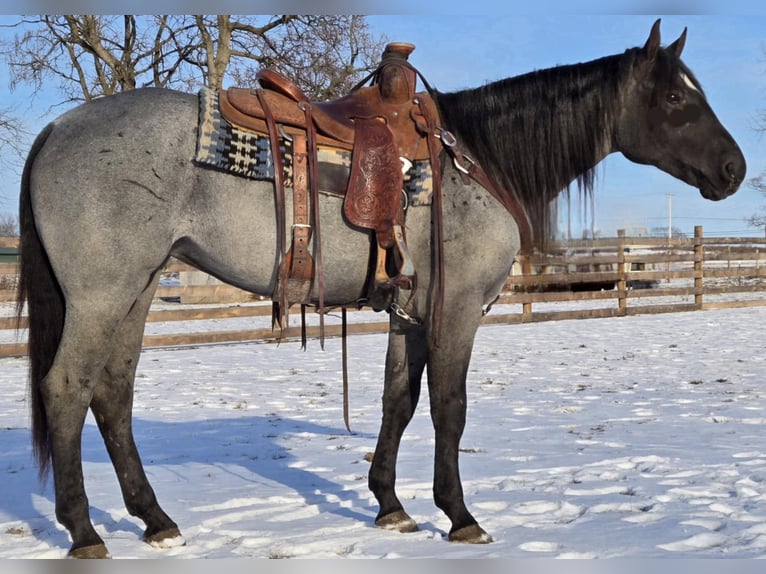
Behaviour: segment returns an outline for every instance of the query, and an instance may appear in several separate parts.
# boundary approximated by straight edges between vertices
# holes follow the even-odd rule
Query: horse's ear
[[[655,58],[660,46],[660,27],[661,19],[657,19],[652,28],[648,39],[643,49],[646,58],[650,61],[654,61]]]
[[[668,45],[668,50],[675,53],[676,57],[680,57],[681,54],[685,45],[686,38],[687,32],[687,28],[685,27],[682,33],[678,39],[669,46]]]

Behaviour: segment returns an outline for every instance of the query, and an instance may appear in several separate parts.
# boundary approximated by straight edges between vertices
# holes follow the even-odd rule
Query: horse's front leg
[[[449,534],[449,541],[471,543],[489,543],[493,540],[478,524],[465,506],[459,470],[459,444],[465,427],[467,406],[466,393],[466,379],[475,335],[481,315],[479,306],[474,313],[466,309],[450,311],[439,341],[429,343],[428,382],[432,420],[435,431],[435,450],[433,491],[435,503],[450,518],[452,525]]]
[[[396,465],[398,452],[402,436],[415,411],[418,402],[421,386],[421,379],[427,356],[425,330],[422,326],[404,325],[400,319],[392,315],[386,360],[384,391],[383,396],[383,417],[373,460],[369,474],[369,486],[379,503],[380,509],[375,522],[379,527],[406,532],[418,530],[415,521],[405,512],[401,503],[395,493]]]

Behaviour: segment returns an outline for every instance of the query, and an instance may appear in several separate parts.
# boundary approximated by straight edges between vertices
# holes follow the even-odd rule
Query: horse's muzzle
[[[699,187],[701,195],[706,199],[716,201],[724,199],[735,193],[739,188],[745,178],[746,172],[746,162],[744,157],[739,148],[737,147],[726,154],[720,164],[719,172],[714,179],[710,178],[704,178]]]
[[[746,162],[744,157],[739,148],[737,146],[736,150],[733,150],[725,160],[723,166],[724,178],[728,180],[732,189],[731,194],[735,191],[744,180],[746,175]]]

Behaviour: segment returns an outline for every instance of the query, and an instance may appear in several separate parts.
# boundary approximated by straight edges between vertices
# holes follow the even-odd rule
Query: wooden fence
[[[625,316],[638,314],[678,312],[718,308],[766,305],[766,238],[704,238],[701,227],[697,227],[693,238],[659,238],[627,237],[621,231],[616,238],[554,243],[548,252],[521,259],[515,264],[502,295],[484,319],[484,324],[508,324],[554,320]],[[161,285],[156,294],[156,304],[149,313],[148,322],[201,321],[260,317],[263,325],[271,312],[270,303],[226,284],[208,285]],[[280,333],[265,327],[230,330],[196,330],[167,334],[147,334],[144,338],[144,347],[178,346],[260,340],[277,341]],[[387,332],[387,316],[363,311],[349,313],[348,334]],[[166,302],[180,300],[189,295],[209,300],[238,298],[241,303],[216,306],[175,305]],[[27,350],[23,339],[15,342],[0,343],[0,356],[23,355]],[[0,263],[0,278],[6,277],[6,284],[14,284],[15,263]],[[192,269],[179,263],[172,263],[164,270],[168,277],[174,276]],[[16,328],[16,320],[11,317],[0,317],[0,332]],[[0,303],[15,300],[14,288],[0,289]],[[330,337],[340,334],[341,324],[328,322],[325,334]],[[295,339],[300,335],[297,325],[281,333],[282,339]],[[308,337],[318,337],[318,326],[309,325]]]

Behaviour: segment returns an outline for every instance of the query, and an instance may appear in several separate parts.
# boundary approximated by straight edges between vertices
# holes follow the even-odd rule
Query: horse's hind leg
[[[157,275],[133,306],[115,334],[113,352],[102,371],[101,377],[94,391],[91,408],[105,443],[117,475],[126,507],[130,514],[141,519],[146,525],[144,540],[150,543],[158,543],[181,536],[177,526],[159,506],[155,494],[146,477],[134,439],[132,428],[132,411],[135,374],[141,349],[145,321],[155,290],[159,275]]]
[[[108,558],[106,547],[90,521],[88,499],[85,492],[82,467],[81,436],[85,419],[101,370],[108,355],[108,346],[123,314],[118,308],[102,303],[98,297],[78,305],[69,305],[67,309],[64,330],[53,364],[41,383],[40,392],[48,425],[48,436],[53,470],[57,519],[70,533],[72,540],[70,556],[88,558]]]
[[[402,326],[397,318],[392,317],[386,360],[385,381],[383,397],[383,417],[368,481],[369,486],[379,503],[380,509],[376,519],[376,524],[383,528],[407,532],[418,530],[414,520],[408,516],[395,493],[396,467],[397,456],[402,436],[415,411],[420,393],[421,379],[427,356],[425,328],[416,326]]]

